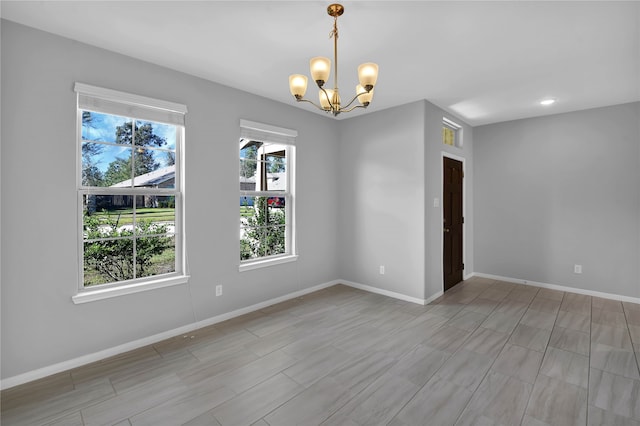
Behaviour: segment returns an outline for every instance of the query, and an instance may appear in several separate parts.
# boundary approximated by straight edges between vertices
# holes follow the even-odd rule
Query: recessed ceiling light
[[[547,98],[549,99],[545,99],[541,101],[540,100],[540,104],[544,106],[548,106],[554,104],[556,101],[556,99],[552,98]]]

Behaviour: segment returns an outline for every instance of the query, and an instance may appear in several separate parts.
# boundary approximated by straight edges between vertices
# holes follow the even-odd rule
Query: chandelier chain
[[[329,38],[334,38],[332,37],[338,38],[337,18],[337,17],[338,16],[334,17],[334,25],[332,30],[330,31]]]

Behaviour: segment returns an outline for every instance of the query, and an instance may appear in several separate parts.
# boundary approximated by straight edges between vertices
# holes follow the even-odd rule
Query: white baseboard
[[[539,282],[495,275],[475,272],[471,275],[473,276],[513,283],[528,285],[556,290],[566,292],[586,295],[608,299],[633,303],[640,304],[640,298],[602,292],[583,289],[559,285]]]
[[[438,298],[444,294],[444,291],[440,291],[435,294],[424,300],[424,305],[426,305],[430,303]]]
[[[339,282],[345,285],[372,293],[378,294],[401,300],[410,302],[422,305],[426,305],[432,300],[433,300],[443,293],[436,295],[428,299],[422,299],[409,296],[399,293],[386,290],[371,286],[349,281],[343,280],[339,280]]]
[[[113,356],[143,347],[151,344],[205,327],[288,300],[296,298],[343,282],[339,280],[334,280],[259,303],[200,321],[130,342],[69,360],[4,379],[0,383],[0,390],[6,389],[55,374],[72,369]]]

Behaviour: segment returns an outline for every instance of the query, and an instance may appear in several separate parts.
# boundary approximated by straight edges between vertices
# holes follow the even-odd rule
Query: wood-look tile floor
[[[472,277],[429,305],[421,306],[338,285],[169,340],[2,392],[2,425],[284,425],[564,425],[640,425],[640,305]]]

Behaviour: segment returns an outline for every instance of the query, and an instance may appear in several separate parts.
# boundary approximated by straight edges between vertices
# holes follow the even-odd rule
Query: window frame
[[[188,279],[185,251],[184,200],[184,147],[185,135],[184,116],[187,111],[186,106],[179,104],[88,85],[77,82],[74,89],[77,93],[76,118],[76,175],[77,197],[78,285],[77,292],[71,299],[77,304],[175,285],[187,283]],[[117,281],[86,287],[84,283],[84,245],[86,241],[84,237],[83,198],[87,195],[126,195],[135,197],[148,195],[161,196],[173,196],[175,201],[174,216],[175,271],[169,273],[135,278],[121,281]],[[89,111],[97,113],[125,117],[133,123],[140,121],[172,125],[176,128],[175,155],[175,183],[173,188],[103,187],[84,185],[82,179],[83,166],[82,151],[83,138],[82,131],[82,111]],[[133,239],[142,238],[134,235]]]
[[[278,127],[266,124],[253,122],[246,120],[240,120],[241,134],[237,141],[238,145],[244,139],[268,144],[281,145],[285,147],[286,168],[286,190],[282,191],[266,190],[242,190],[238,184],[240,198],[249,197],[285,198],[285,253],[254,258],[244,260],[240,259],[241,248],[239,237],[238,242],[238,252],[239,264],[238,268],[240,272],[296,261],[298,257],[296,249],[295,203],[296,199],[295,195],[296,177],[295,173],[296,165],[296,150],[295,139],[298,131]],[[242,219],[239,212],[238,218],[239,236],[242,231]],[[238,177],[240,174],[240,161],[238,161]]]
[[[453,145],[446,144],[443,137],[442,141],[443,145],[452,147],[457,148],[462,148],[463,143],[462,134],[462,126],[455,122],[445,117],[443,117],[442,121],[442,125],[443,129],[446,128],[451,130],[454,132]]]

